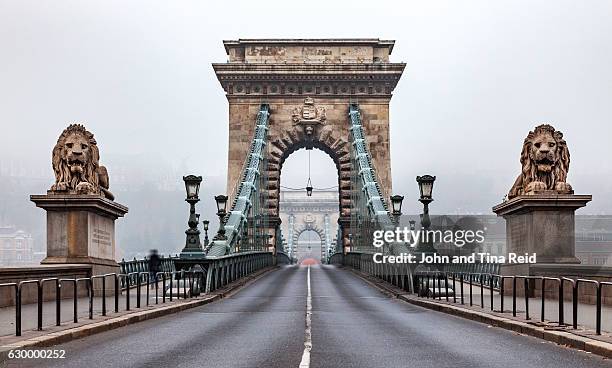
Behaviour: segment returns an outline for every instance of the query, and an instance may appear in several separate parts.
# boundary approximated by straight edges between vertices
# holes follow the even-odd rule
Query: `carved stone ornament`
[[[307,141],[311,141],[316,134],[319,127],[325,125],[326,117],[325,107],[315,107],[314,101],[311,97],[307,97],[304,101],[304,105],[301,107],[296,107],[293,112],[292,117],[295,126],[298,126],[302,128]],[[308,144],[307,149],[311,148]]]
[[[76,124],[71,124],[61,134],[52,152],[52,165],[55,175],[55,182],[49,190],[50,194],[72,194],[99,195],[114,201],[114,197],[109,190],[109,179],[106,167],[99,165],[99,151],[93,134],[85,129],[84,125]]]
[[[522,167],[521,173],[516,180],[508,195],[508,199],[523,195],[532,195],[540,193],[548,193],[552,192],[562,194],[573,194],[572,186],[566,182],[567,175],[569,170],[570,156],[566,142],[563,138],[563,134],[550,125],[544,124],[538,126],[528,134],[524,141],[520,160]]]
[[[324,123],[326,119],[326,112],[324,107],[316,107],[314,103],[314,99],[310,97],[305,97],[304,103],[302,107],[297,107],[294,109],[292,117],[295,125],[301,122],[313,122]]]

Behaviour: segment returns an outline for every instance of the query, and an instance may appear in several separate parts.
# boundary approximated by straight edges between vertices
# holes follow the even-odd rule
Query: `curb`
[[[132,324],[176,313],[193,308],[208,304],[212,302],[232,295],[244,286],[250,284],[269,272],[278,267],[274,266],[262,270],[243,280],[240,280],[202,298],[178,304],[159,307],[154,309],[135,312],[101,321],[88,324],[27,339],[7,345],[0,346],[0,367],[4,367],[8,359],[8,352],[11,350],[32,348],[47,347],[60,344]]]
[[[370,276],[352,269],[345,268],[353,273],[371,285],[392,297],[399,299],[408,303],[432,310],[452,315],[482,323],[538,338],[558,344],[581,350],[607,358],[612,358],[612,343],[602,341],[574,334],[570,332],[551,330],[525,322],[523,322],[486,313],[428,300],[424,300],[405,293],[405,291],[390,285],[383,281],[379,280],[372,280]]]

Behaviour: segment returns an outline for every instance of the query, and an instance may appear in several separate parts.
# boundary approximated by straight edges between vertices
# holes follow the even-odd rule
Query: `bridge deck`
[[[568,349],[537,339],[414,306],[385,296],[350,272],[330,266],[311,266],[312,314],[312,338],[311,367],[467,367],[561,367],[604,367],[612,364],[599,357]],[[304,347],[308,267],[288,266],[268,274],[231,297],[179,314],[148,321],[74,341],[57,347],[66,350],[66,360],[19,362],[20,366],[79,367],[90,366],[92,361],[98,362],[97,366],[119,367],[299,367]]]

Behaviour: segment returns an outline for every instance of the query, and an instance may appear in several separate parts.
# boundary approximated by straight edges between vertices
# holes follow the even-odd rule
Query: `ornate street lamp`
[[[208,234],[209,224],[209,220],[203,220],[203,229],[205,232],[205,236],[204,245],[207,246],[208,246],[209,242]]]
[[[436,178],[435,176],[427,175],[417,176],[416,180],[419,186],[420,193],[421,195],[419,200],[423,205],[423,213],[421,216],[421,225],[423,230],[426,231],[430,228],[431,222],[429,215],[429,211],[428,207],[431,202],[433,202],[432,194],[433,190],[433,185]],[[427,241],[423,244],[420,245],[421,251],[432,252],[436,252],[428,236],[426,236]]]
[[[397,226],[399,226],[399,221],[402,214],[401,209],[404,196],[398,195],[394,195],[390,197],[390,198],[392,206],[392,214],[396,223]]]
[[[224,222],[224,218],[226,215],[226,209],[228,198],[226,195],[218,195],[214,197],[216,202],[217,208],[217,214],[219,218],[220,223],[220,227],[218,232],[214,239],[217,240],[226,240],[225,233]]]
[[[185,184],[187,196],[187,200],[193,199],[197,199],[199,201],[198,194],[199,196],[199,190],[202,179],[202,177],[200,176],[189,175],[183,177]]]
[[[202,180],[201,176],[188,175],[183,177],[185,183],[186,193],[186,200],[190,205],[190,214],[188,222],[189,228],[185,231],[186,235],[186,243],[182,253],[187,256],[193,256],[193,253],[202,253],[202,248],[199,236],[200,232],[197,228],[199,215],[195,214],[195,205],[199,200],[199,190]]]
[[[426,198],[431,199],[432,197],[433,185],[436,178],[435,176],[428,175],[425,175],[421,176],[417,176],[416,180],[419,186],[420,193],[421,195],[421,199]]]

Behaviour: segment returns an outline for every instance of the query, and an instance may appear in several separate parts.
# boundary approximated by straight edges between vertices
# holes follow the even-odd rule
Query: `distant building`
[[[281,190],[279,202],[282,234],[286,242],[285,252],[292,257],[300,261],[306,258],[325,259],[326,255],[331,254],[335,248],[338,226],[337,222],[339,217],[339,202],[338,191],[332,191],[314,190],[311,197],[306,196],[306,191],[293,191]]]
[[[25,266],[39,264],[44,257],[44,253],[36,252],[34,250],[32,236],[24,231],[15,229],[17,228],[11,226],[7,227],[0,227],[0,266]]]
[[[576,216],[575,230],[576,238],[576,257],[580,259],[583,264],[587,265],[612,267],[612,216],[596,215],[591,216]]]

